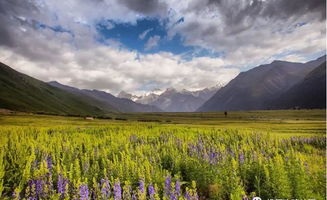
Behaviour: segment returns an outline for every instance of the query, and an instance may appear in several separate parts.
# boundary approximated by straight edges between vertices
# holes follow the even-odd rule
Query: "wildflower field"
[[[110,119],[85,120],[82,118],[24,114],[0,114],[0,199],[118,199],[169,199],[173,200],[218,199],[251,199],[254,195],[266,199],[326,199],[326,173],[325,168],[326,156],[326,122],[325,109],[304,111],[230,112],[226,118],[222,113],[183,113],[117,114]]]

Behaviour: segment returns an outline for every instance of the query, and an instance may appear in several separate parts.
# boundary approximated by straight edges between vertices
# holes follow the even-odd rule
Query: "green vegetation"
[[[27,112],[54,114],[58,114],[65,115],[63,114],[84,115],[102,115],[113,110],[103,110],[98,107],[93,106],[94,102],[89,103],[86,98],[82,98],[66,91],[53,87],[43,82],[16,71],[5,65],[0,62],[0,108],[3,108]]]
[[[325,161],[326,147],[325,134],[326,130],[325,119],[325,110],[304,110],[300,111],[229,112],[226,118],[223,113],[160,113],[138,114],[119,114],[111,115],[111,119],[86,120],[81,118],[22,114],[0,115],[0,195],[5,199],[132,199],[238,199],[259,196],[263,199],[273,198],[326,199],[325,187],[326,183]]]

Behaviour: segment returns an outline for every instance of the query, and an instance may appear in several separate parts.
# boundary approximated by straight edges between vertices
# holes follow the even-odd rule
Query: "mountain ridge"
[[[80,89],[65,85],[62,84],[56,81],[51,81],[47,83],[55,87],[60,88],[64,90],[69,91],[77,95],[82,96],[84,96],[83,95],[96,100],[98,106],[104,109],[110,108],[114,108],[119,112],[161,112],[161,110],[153,106],[145,105],[133,102],[133,101],[125,99],[118,98],[111,94],[103,91],[97,90]]]
[[[12,110],[27,112],[35,112],[52,114],[75,115],[102,115],[106,113],[98,107],[89,104],[83,100],[80,99],[76,96],[70,93],[51,86],[44,82],[19,72],[0,62],[0,107]]]
[[[304,78],[307,74],[326,60],[326,56],[323,56],[315,60],[304,63],[298,63],[282,61],[275,61],[269,64],[260,65],[245,72],[241,72],[239,75],[229,82],[226,86],[222,88],[200,107],[197,111],[213,111],[236,110],[256,110],[269,109],[267,103],[276,98],[289,89]]]
[[[307,74],[303,80],[296,84],[287,91],[281,95],[272,102],[270,104],[273,109],[279,109],[302,108],[308,109],[319,108],[326,108],[326,61],[320,65]]]
[[[190,112],[194,111],[213,95],[216,91],[220,89],[220,85],[212,87],[201,90],[191,91],[184,89],[178,90],[174,88],[168,88],[162,92],[158,94],[158,92],[154,93],[150,93],[143,95],[138,96],[122,91],[118,95],[118,97],[131,99],[138,103],[149,105],[153,105],[158,107],[162,110],[166,112]]]

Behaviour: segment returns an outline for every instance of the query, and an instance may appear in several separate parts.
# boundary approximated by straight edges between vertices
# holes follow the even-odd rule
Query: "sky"
[[[44,81],[57,81],[63,84],[81,88],[102,90],[116,94],[122,90],[136,94],[141,94],[157,89],[170,88],[196,90],[227,83],[241,72],[262,64],[270,63],[274,60],[283,60],[293,62],[305,62],[324,55],[326,50],[326,0],[320,0],[156,0],[69,0],[65,1],[51,0],[0,0],[0,61],[21,72]]]

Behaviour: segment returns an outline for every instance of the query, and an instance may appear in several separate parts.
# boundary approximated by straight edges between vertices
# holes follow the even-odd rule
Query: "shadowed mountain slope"
[[[0,108],[3,108],[27,112],[40,112],[58,114],[90,115],[101,115],[106,112],[96,106],[92,105],[75,95],[61,89],[51,86],[46,83],[16,71],[4,64],[0,62]]]
[[[53,81],[48,83],[50,85],[64,90],[72,93],[85,99],[85,98],[89,100],[87,101],[92,101],[92,104],[96,105],[101,108],[105,110],[107,110],[113,108],[118,111],[121,112],[160,112],[161,110],[154,106],[149,105],[145,105],[138,103],[136,103],[131,100],[122,98],[118,98],[109,93],[103,91],[95,90],[79,89],[61,84],[57,82]]]
[[[278,98],[272,102],[271,101],[272,108],[277,109],[301,108],[311,109],[316,108],[326,108],[326,62],[325,62],[319,66],[312,71],[301,81],[284,93]]]
[[[262,65],[254,68],[246,72],[241,73],[224,87],[221,89],[199,108],[198,111],[212,111],[235,110],[262,110],[272,108],[268,103],[277,98],[305,78],[307,74],[327,60],[325,55],[316,60],[305,63],[295,63],[280,61],[275,61],[270,64]]]

